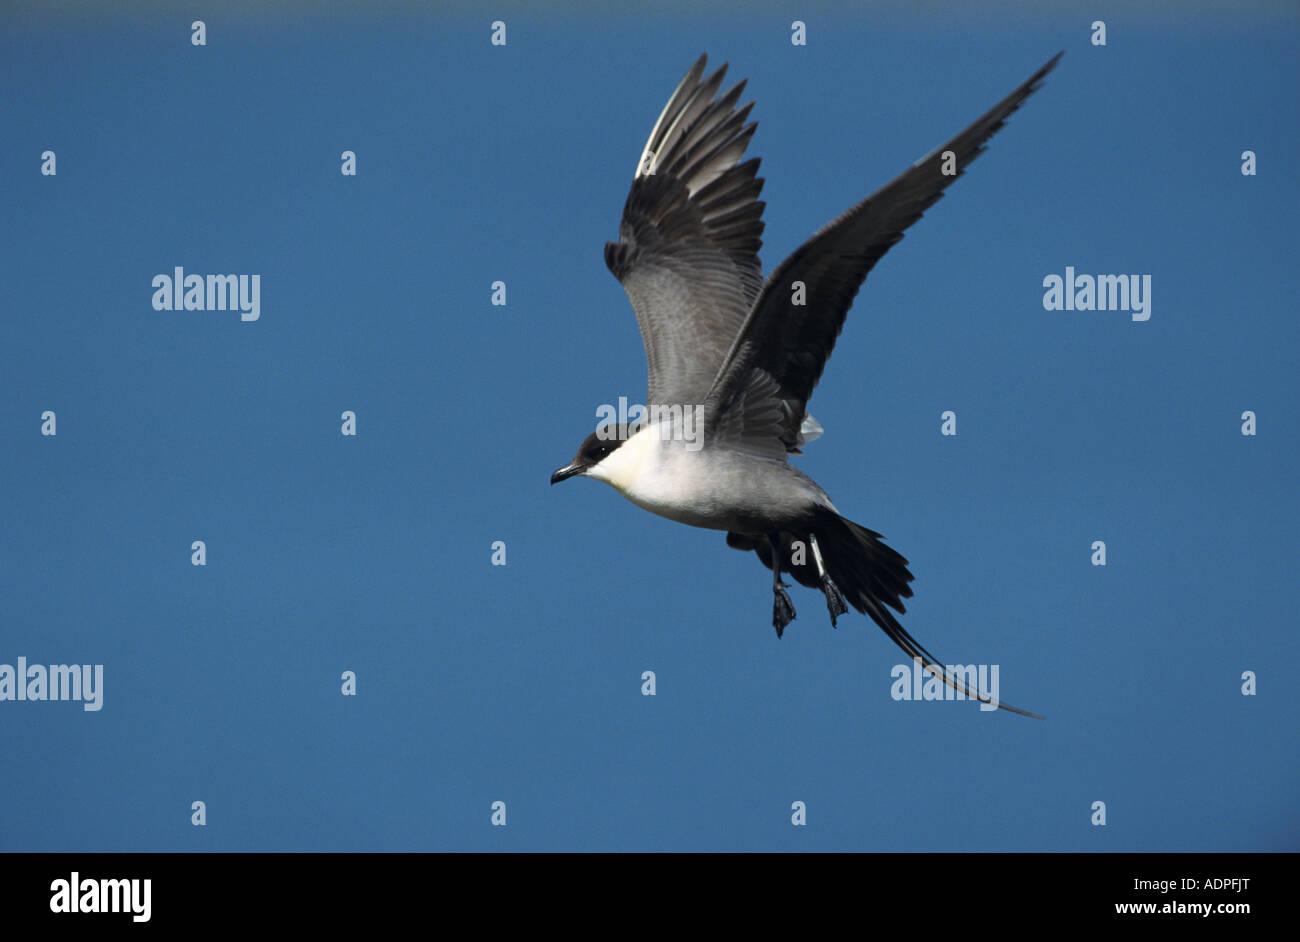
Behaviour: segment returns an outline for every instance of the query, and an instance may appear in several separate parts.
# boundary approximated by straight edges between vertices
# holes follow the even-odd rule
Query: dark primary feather
[[[904,234],[983,150],[987,141],[1038,86],[1064,53],[1059,53],[1020,86],[960,134],[925,157],[900,176],[831,222],[786,259],[767,279],[710,392],[709,402],[722,409],[743,404],[748,372],[760,368],[778,381],[780,398],[788,403],[795,429],[821,375],[856,294],[871,268]],[[943,152],[955,153],[956,174],[941,173]],[[794,282],[804,282],[806,292],[804,305],[792,304]]]
[[[745,84],[743,80],[716,100],[727,68],[725,64],[707,78],[702,78],[708,58],[702,55],[675,90],[651,133],[624,206],[619,242],[605,245],[606,264],[623,285],[635,311],[646,350],[649,376],[648,404],[701,404],[763,284],[758,252],[762,243],[764,202],[757,200],[764,181],[756,177],[758,158],[740,163],[757,123],[745,123],[753,104],[736,108]]]

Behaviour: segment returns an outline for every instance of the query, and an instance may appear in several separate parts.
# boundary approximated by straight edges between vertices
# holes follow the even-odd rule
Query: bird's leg
[[[781,581],[781,564],[780,551],[781,543],[779,534],[773,534],[768,537],[772,552],[772,559],[774,602],[773,624],[776,630],[778,638],[782,636],[784,629],[796,616],[795,610],[788,595],[785,591],[786,584]]]
[[[833,627],[836,627],[836,620],[838,616],[847,613],[848,608],[842,594],[826,570],[824,561],[815,534],[810,534],[810,542],[821,584],[821,588],[825,596]]]

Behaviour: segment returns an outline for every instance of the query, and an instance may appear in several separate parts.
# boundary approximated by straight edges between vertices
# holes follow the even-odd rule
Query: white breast
[[[684,524],[713,529],[728,529],[735,517],[736,504],[743,496],[735,481],[705,473],[707,450],[687,450],[681,441],[661,441],[658,425],[640,431],[597,465],[587,471],[588,476],[608,483],[634,504],[653,513]]]

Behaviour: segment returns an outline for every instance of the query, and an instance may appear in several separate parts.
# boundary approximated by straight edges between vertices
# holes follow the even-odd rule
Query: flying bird
[[[1061,52],[960,134],[815,233],[764,280],[758,255],[764,228],[758,158],[742,159],[758,124],[747,121],[754,103],[739,106],[745,80],[719,96],[728,65],[706,77],[707,55],[698,58],[667,101],[639,157],[616,241],[605,244],[605,264],[622,284],[636,314],[648,362],[648,392],[643,420],[604,426],[586,437],[570,463],[552,473],[551,484],[579,475],[605,482],[646,510],[687,525],[725,531],[728,546],[755,553],[773,577],[773,624],[779,637],[796,614],[781,575],[823,592],[832,624],[851,606],[873,620],[902,650],[962,695],[990,703],[993,699],[949,673],[894,617],[913,594],[908,562],[876,532],[842,517],[822,488],[788,461],[823,430],[806,409],[854,299],[873,266],[944,193],[1060,60]],[[1037,717],[998,701],[1000,708]]]

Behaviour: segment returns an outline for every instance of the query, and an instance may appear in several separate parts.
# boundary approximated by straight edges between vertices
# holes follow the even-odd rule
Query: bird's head
[[[569,464],[555,471],[550,479],[552,485],[577,475],[586,475],[601,464],[635,434],[637,426],[633,424],[622,423],[615,425],[607,425],[593,432],[584,439],[575,456]]]

